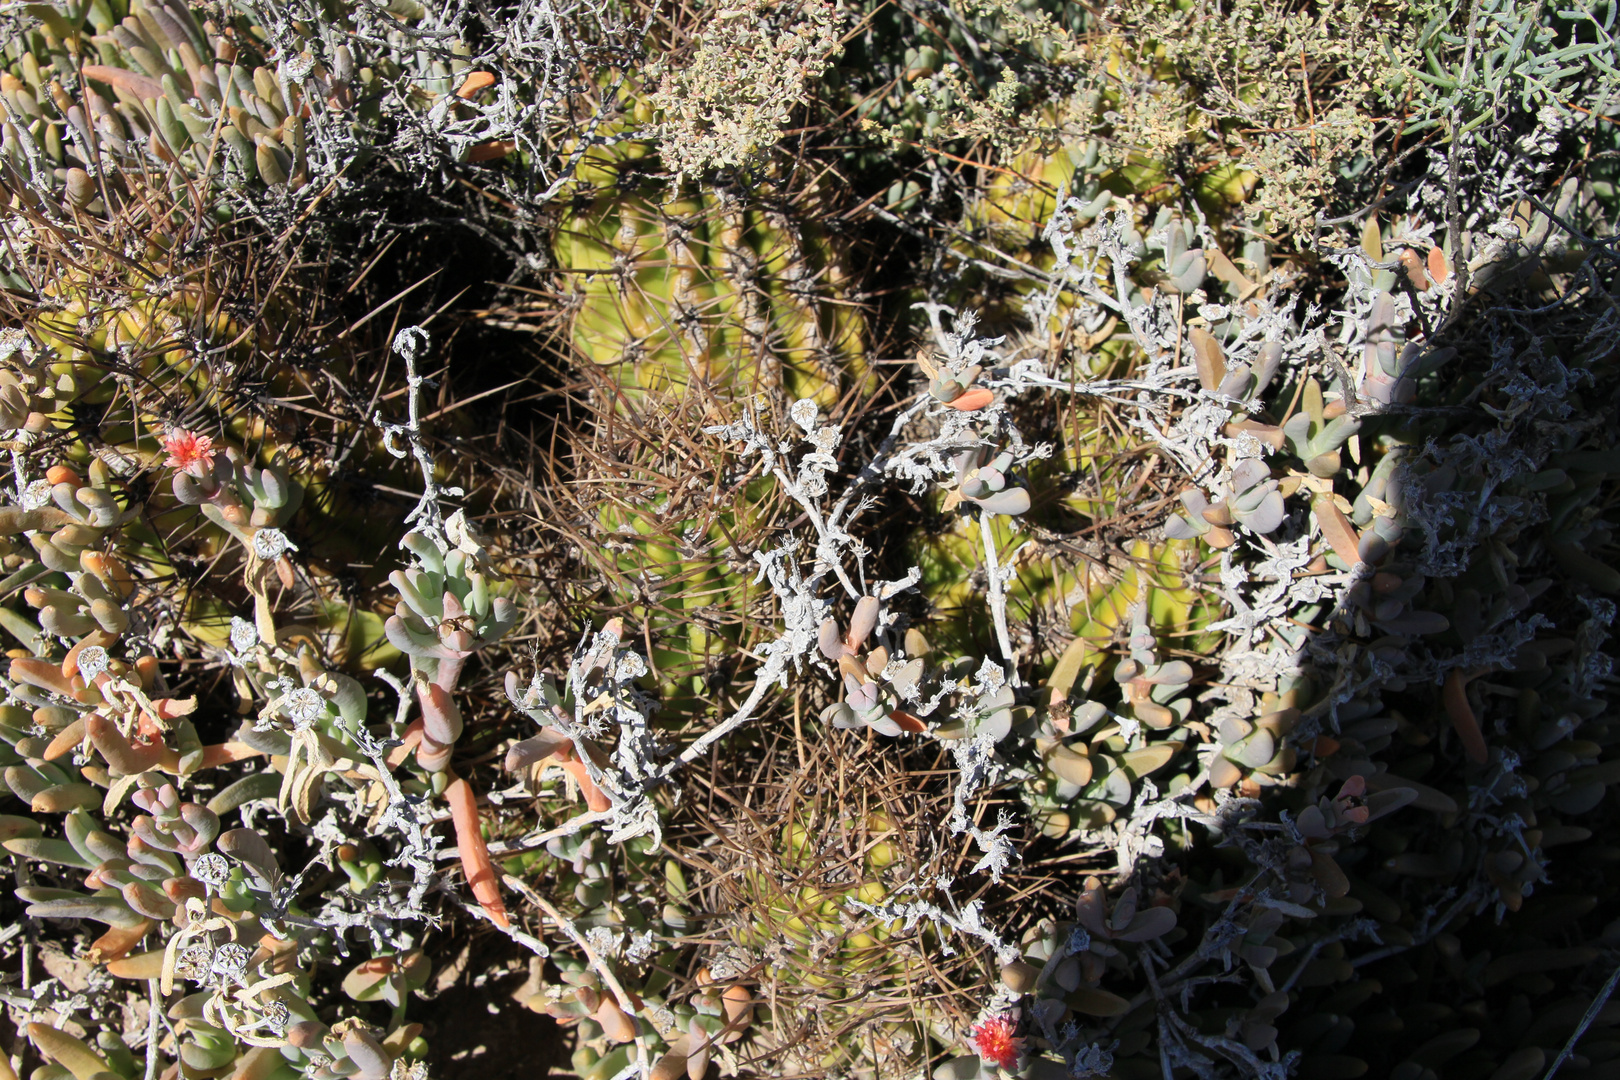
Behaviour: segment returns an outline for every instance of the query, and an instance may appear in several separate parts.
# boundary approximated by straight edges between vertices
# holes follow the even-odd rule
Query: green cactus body
[[[775,865],[745,868],[737,884],[736,943],[757,953],[781,957],[768,971],[762,990],[774,1004],[769,1022],[761,1025],[752,1045],[790,1070],[865,1076],[888,1075],[925,1060],[929,1044],[924,1023],[909,1004],[879,990],[875,999],[860,988],[894,988],[919,977],[894,945],[901,923],[875,919],[847,906],[851,901],[878,905],[887,898],[902,857],[886,815],[875,811],[863,822],[850,818],[830,833],[860,837],[861,853],[854,868],[841,858],[829,859],[827,829],[807,820],[793,820],[781,828]]]
[[[864,354],[865,319],[854,293],[854,273],[844,247],[813,219],[828,198],[819,191],[794,192],[792,217],[774,184],[750,195],[687,184],[677,188],[658,170],[650,145],[634,140],[588,150],[554,238],[554,251],[573,305],[573,345],[582,359],[609,371],[627,403],[638,408],[702,388],[727,401],[762,393],[790,401],[808,397],[829,408],[851,389],[867,386],[870,377]]]
[[[1044,554],[1016,560],[1017,576],[1008,586],[1009,613],[1043,626],[1064,622],[1070,632],[1109,639],[1130,608],[1145,577],[1155,624],[1162,632],[1184,634],[1198,631],[1218,615],[1189,583],[1189,573],[1198,552],[1194,544],[1173,540],[1154,546],[1139,541],[1132,544],[1116,570],[1102,570],[1089,560]],[[977,515],[957,514],[936,534],[918,532],[909,539],[908,556],[923,572],[921,587],[931,606],[927,636],[946,652],[983,653],[983,648],[975,644],[975,626],[985,625],[983,592],[970,579],[984,559]],[[1025,519],[998,515],[990,517],[996,547],[1002,558],[1026,538],[1018,523]]]
[[[663,171],[651,144],[627,139],[585,152],[553,234],[553,249],[570,310],[573,351],[598,384],[596,429],[609,441],[620,418],[670,432],[670,446],[688,444],[691,426],[731,419],[744,406],[768,415],[806,397],[828,410],[871,391],[875,381],[865,355],[867,330],[849,244],[821,223],[832,207],[832,193],[819,186],[797,191],[772,178],[749,190],[674,180]],[[651,660],[671,714],[685,716],[711,689],[718,665],[749,643],[755,601],[766,594],[752,584],[758,568],[745,561],[775,514],[774,484],[757,480],[732,488],[715,484],[665,495],[669,447],[629,447],[631,479],[647,478],[649,485],[622,485],[622,472],[589,482],[602,496],[591,509],[601,531],[600,551],[591,554],[651,633]],[[647,583],[659,594],[653,603],[640,602]]]
[[[1035,135],[1019,151],[1006,154],[980,169],[980,183],[968,199],[955,251],[964,258],[960,294],[964,303],[982,312],[988,326],[1001,327],[1029,320],[1028,301],[1040,293],[1057,262],[1042,233],[1058,208],[1059,194],[1079,202],[1072,218],[1081,227],[1114,207],[1168,206],[1193,197],[1209,214],[1224,215],[1244,201],[1253,185],[1252,175],[1233,165],[1220,163],[1201,174],[1195,190],[1184,193],[1169,180],[1164,163],[1146,160],[1132,152],[1124,163],[1111,166],[1100,158],[1100,143],[1087,135],[1093,124],[1091,118],[1101,107],[1095,99],[1043,110]],[[1075,297],[1061,290],[1044,314],[1044,324],[1031,327],[1038,342],[1060,343],[1082,353],[1091,354],[1108,342],[1114,322],[1089,327],[1077,324]],[[1088,377],[1099,377],[1117,359],[1116,348],[1088,358]],[[1165,268],[1172,278],[1191,267],[1171,268],[1167,258]],[[1195,281],[1180,288],[1186,293],[1198,285]],[[1152,274],[1151,264],[1137,271]]]
[[[633,617],[647,627],[652,641],[651,659],[666,708],[681,713],[710,692],[705,680],[749,637],[752,612],[767,592],[753,581],[756,567],[724,559],[735,538],[761,536],[772,513],[769,480],[754,480],[735,493],[730,509],[716,514],[709,507],[693,507],[705,516],[674,521],[666,511],[668,499],[652,504],[610,504],[602,509],[600,519],[613,552],[612,570],[628,595],[641,591],[636,583],[647,582],[657,594],[658,601],[633,608]]]
[[[251,401],[260,392],[291,399],[311,390],[308,375],[289,364],[266,362],[258,328],[275,323],[279,332],[298,333],[304,321],[292,308],[289,289],[275,289],[263,298],[256,323],[246,328],[226,311],[228,285],[211,262],[178,254],[162,230],[153,230],[137,253],[120,256],[109,248],[121,242],[119,222],[99,235],[106,246],[86,263],[20,260],[40,286],[6,294],[28,332],[27,343],[0,362],[0,419],[26,432],[69,438],[65,454],[79,466],[124,475],[137,467],[161,465],[177,431],[165,419],[180,413],[219,423],[213,441],[195,434],[198,453],[231,459],[214,488],[188,475],[178,501],[195,506],[212,527],[193,533],[199,514],[161,491],[148,504],[149,513],[121,528],[120,549],[152,578],[173,577],[165,535],[191,533],[187,554],[220,555],[233,541],[247,548],[260,528],[276,528],[319,537],[330,563],[358,562],[375,556],[375,523],[339,509],[302,452],[286,453],[288,430],[269,423]],[[380,620],[342,607],[322,618],[330,632],[345,639],[345,658],[365,657],[382,639]],[[222,374],[221,364],[254,371],[258,385],[249,391]],[[393,462],[375,439],[365,455],[373,462]],[[321,497],[306,504],[303,495],[311,480]],[[131,395],[130,379],[142,390]],[[195,594],[187,602],[207,603]]]

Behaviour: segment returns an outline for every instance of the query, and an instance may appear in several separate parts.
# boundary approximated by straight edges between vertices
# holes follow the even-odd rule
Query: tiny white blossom
[[[599,955],[606,957],[616,957],[621,950],[622,936],[607,927],[601,926],[595,926],[585,931],[586,940]]]
[[[250,621],[237,616],[231,619],[230,640],[234,649],[239,652],[244,652],[256,645],[260,641],[256,626]]]
[[[254,553],[260,558],[267,561],[277,559],[289,550],[298,550],[281,530],[274,528],[261,528],[253,535],[252,546]]]
[[[97,676],[107,670],[110,661],[106,650],[100,646],[91,645],[81,649],[77,657],[77,665],[80,673],[87,682],[93,682]]]
[[[319,692],[309,687],[301,687],[288,692],[283,701],[284,710],[296,729],[303,730],[315,721],[325,710],[325,700]]]
[[[813,429],[819,416],[819,407],[816,401],[807,397],[797,401],[789,408],[789,417],[808,435]]]

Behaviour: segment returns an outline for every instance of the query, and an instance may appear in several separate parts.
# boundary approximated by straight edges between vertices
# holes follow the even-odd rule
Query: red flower
[[[170,428],[164,440],[163,447],[168,455],[165,465],[178,469],[200,478],[212,469],[215,452],[211,438],[205,435],[198,435],[184,429]]]
[[[980,1057],[1002,1069],[1011,1071],[1015,1069],[1023,1052],[1023,1040],[1015,1035],[1015,1025],[1010,1017],[1003,1015],[982,1021],[973,1030],[972,1041]]]

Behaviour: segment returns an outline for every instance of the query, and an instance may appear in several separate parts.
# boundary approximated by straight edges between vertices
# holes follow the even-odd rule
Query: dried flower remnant
[[[108,669],[109,657],[105,649],[96,645],[88,645],[79,650],[76,661],[79,673],[87,683],[93,683],[98,676]]]
[[[273,528],[263,528],[254,533],[252,541],[252,548],[255,555],[264,560],[269,561],[278,559],[289,550],[298,550],[281,530]]]
[[[325,699],[314,689],[307,687],[300,687],[289,692],[284,699],[283,705],[287,716],[295,730],[301,731],[306,729],[316,721],[325,710]]]

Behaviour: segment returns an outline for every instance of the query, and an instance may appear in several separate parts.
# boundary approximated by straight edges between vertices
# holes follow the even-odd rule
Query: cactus
[[[791,402],[808,399],[829,410],[863,402],[875,384],[865,353],[867,332],[850,241],[827,224],[836,199],[828,183],[805,187],[770,170],[750,188],[731,181],[705,186],[665,176],[652,146],[615,131],[612,142],[586,150],[552,240],[570,319],[573,350],[594,388],[590,430],[575,461],[588,510],[558,510],[565,518],[589,512],[596,539],[584,553],[607,578],[621,612],[649,624],[653,642],[651,660],[673,713],[686,714],[725,672],[717,669],[747,641],[763,591],[750,585],[756,571],[747,556],[775,515],[775,503],[759,495],[770,486],[750,481],[703,494],[662,484],[671,469],[690,468],[686,452],[704,453],[690,429],[749,408],[783,413]]]
[[[533,1007],[569,1028],[580,1077],[775,1072],[871,1077],[1261,1077],[1521,1080],[1611,1067],[1620,1012],[1599,1002],[1613,958],[1615,728],[1605,702],[1614,607],[1612,310],[1612,69],[1588,62],[1609,39],[1598,17],[1486,1],[1417,26],[1415,10],[1142,4],[1050,15],[1023,1],[947,5],[938,32],[889,7],[851,29],[847,65],[869,67],[862,115],[930,157],[805,128],[795,160],[755,156],[744,179],[670,179],[722,143],[646,143],[647,95],[630,56],[622,98],[585,78],[614,120],[586,123],[573,86],[544,93],[466,50],[482,29],[423,44],[467,9],[243,3],[231,12],[98,0],[37,6],[3,50],[6,332],[0,338],[0,416],[13,457],[0,519],[0,625],[13,639],[0,706],[0,783],[28,809],[0,823],[27,916],[58,944],[90,922],[87,959],[135,988],[157,979],[169,1015],[150,1042],[29,1025],[44,1080],[193,1076],[419,1079],[425,1050],[404,1006],[434,965],[416,920],[483,920],[540,959]],[[522,604],[469,524],[489,479],[452,515],[418,424],[422,375],[406,353],[412,422],[371,439],[372,412],[328,410],[349,451],[327,454],[378,481],[380,456],[415,456],[427,485],[378,635],[397,651],[399,706],[380,710],[312,619],[338,602],[312,523],[389,530],[334,497],[314,440],[264,419],[264,398],[391,399],[389,379],[313,381],[345,344],[299,353],[324,318],[295,291],[254,290],[215,244],[252,233],[220,205],[322,222],[336,165],[371,152],[482,167],[497,187],[539,174],[566,201],[548,221],[588,421],[569,432],[539,513],[595,570],[534,609],[539,649],[590,627],[561,679],[506,680],[512,715],[471,712],[474,658],[509,669]],[[948,333],[898,382],[889,434],[857,423],[873,390],[868,327],[834,177],[944,259],[916,276],[927,294],[1034,331],[999,344]],[[701,100],[753,111],[745,151],[815,105],[809,87],[841,43],[829,10],[775,5],[719,14],[760,31],[815,22],[814,56],[770,73],[792,103],[700,84]],[[429,835],[446,818],[472,901],[432,911],[454,869]],[[507,123],[561,103],[574,142]],[[695,81],[671,78],[658,98],[666,140]],[[1330,197],[1381,203],[1344,233]],[[488,748],[516,784],[480,800]],[[231,688],[246,721],[227,735],[213,695]],[[684,116],[687,133],[722,134],[725,113]],[[909,482],[927,525],[879,488]],[[1312,20],[1360,12],[1341,41]],[[581,169],[555,186],[547,146]],[[528,49],[522,23],[490,48]]]
[[[587,150],[572,185],[569,209],[558,224],[552,246],[572,311],[572,342],[580,359],[610,374],[615,396],[636,412],[690,392],[713,393],[724,402],[763,393],[788,402],[808,397],[827,407],[870,382],[864,354],[865,319],[854,293],[857,278],[848,244],[816,219],[831,210],[832,194],[824,185],[801,190],[775,179],[753,190],[676,184],[659,172],[652,146],[642,141],[627,140]]]
[[[209,559],[246,560],[250,590],[293,588],[346,667],[377,666],[396,656],[383,634],[383,617],[374,610],[391,564],[377,560],[380,513],[397,525],[404,513],[386,505],[354,506],[348,475],[397,476],[399,466],[342,389],[347,378],[372,378],[366,342],[325,329],[334,312],[302,273],[276,274],[276,248],[246,228],[199,240],[186,233],[197,224],[188,206],[160,188],[138,187],[139,200],[101,218],[82,215],[70,223],[31,211],[18,211],[16,235],[33,241],[6,245],[0,257],[19,282],[0,295],[0,310],[19,324],[0,351],[0,384],[10,385],[6,414],[17,421],[14,450],[46,443],[82,474],[87,464],[138,488],[140,469],[161,466],[181,469],[181,478],[146,499],[140,522],[130,523],[126,556],[149,565],[151,577],[164,578]],[[186,630],[209,642],[221,642],[238,599],[191,588],[182,597]],[[267,557],[253,550],[254,533],[285,538],[285,551]],[[306,548],[297,586],[285,554]],[[317,401],[318,422],[294,403]],[[355,564],[374,564],[370,573],[355,575]]]
[[[763,974],[759,990],[774,1004],[767,1021],[759,1018],[750,1047],[783,1072],[855,1072],[870,1075],[896,1073],[925,1060],[931,1043],[925,1018],[891,990],[921,976],[895,947],[904,936],[899,926],[872,919],[849,919],[846,899],[878,905],[908,876],[898,828],[880,811],[839,821],[824,821],[801,811],[781,827],[770,862],[746,868],[725,893],[736,909],[732,919],[735,942],[755,955],[776,957]],[[871,998],[861,992],[861,987],[883,987]]]
[[[724,667],[757,629],[765,591],[753,582],[754,570],[737,557],[723,557],[731,544],[762,536],[779,510],[775,501],[765,496],[770,486],[754,480],[737,486],[724,501],[691,493],[652,494],[632,500],[606,502],[598,514],[604,551],[599,557],[615,594],[628,600],[626,614],[648,630],[654,644],[648,659],[657,675],[662,698],[673,711],[685,712],[711,693],[711,680],[724,675]]]

